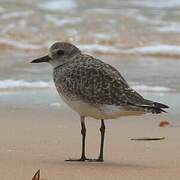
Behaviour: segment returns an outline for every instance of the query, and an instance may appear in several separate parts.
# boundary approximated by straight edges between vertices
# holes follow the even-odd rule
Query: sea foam
[[[178,0],[170,0],[172,1],[166,0],[160,0],[156,1],[158,0],[144,1],[140,1],[139,3],[139,0],[136,0],[131,3],[133,4],[141,7],[156,8],[171,8],[180,6],[180,1]]]
[[[43,48],[43,46],[33,44],[22,42],[17,41],[8,39],[0,38],[0,47],[9,48],[7,47],[23,50],[39,50]]]
[[[38,7],[45,10],[54,11],[65,11],[75,9],[77,6],[76,2],[73,0],[53,0],[51,1],[42,1],[39,5]]]
[[[179,33],[180,31],[180,24],[175,22],[171,22],[171,23],[161,26],[157,28],[156,27],[157,31],[168,33],[167,32]]]
[[[33,89],[49,88],[54,88],[53,81],[34,81],[16,80],[12,80],[8,79],[10,80],[0,80],[0,88],[1,90],[14,89]],[[145,92],[168,92],[172,91],[172,89],[168,87],[160,86],[151,86],[143,84],[142,85],[136,84],[138,85],[132,85],[132,88],[135,90]]]
[[[111,46],[109,46],[98,44],[80,44],[82,45],[78,45],[78,49],[79,47],[82,51],[93,52],[108,53],[118,53],[119,51],[119,50]]]
[[[49,88],[53,87],[52,82],[44,81],[33,81],[17,80],[1,80],[0,83],[0,89],[8,89],[21,88],[19,89],[24,88]]]
[[[131,87],[135,90],[145,92],[158,92],[156,93],[161,92],[169,92],[173,90],[167,87],[161,86],[156,86],[142,85],[134,85]]]
[[[56,25],[57,26],[71,25],[79,23],[83,20],[82,19],[78,17],[70,18],[62,18],[64,19],[60,18],[62,19],[49,15],[46,15],[45,18],[50,22]]]
[[[180,46],[175,45],[161,44],[156,44],[158,45],[153,45],[141,47],[129,49],[130,50],[125,50],[124,52],[132,54],[137,53],[144,55],[148,55],[161,56],[180,56]]]
[[[11,12],[5,13],[0,16],[0,19],[4,19],[15,18],[27,17],[33,14],[35,12],[31,10],[32,11],[24,11],[18,12],[20,11],[15,12]]]

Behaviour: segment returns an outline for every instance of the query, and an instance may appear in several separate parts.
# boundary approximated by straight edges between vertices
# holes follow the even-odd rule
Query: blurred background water
[[[1,104],[9,102],[13,104],[21,101],[34,103],[48,103],[55,104],[58,100],[52,81],[52,70],[50,66],[46,64],[40,65],[31,65],[30,61],[47,53],[48,48],[54,41],[68,41],[78,46],[84,53],[88,53],[97,57],[115,66],[122,74],[132,87],[140,92],[148,98],[152,98],[168,104],[172,107],[173,115],[177,120],[180,114],[178,110],[180,107],[180,60],[180,0],[108,0],[36,0],[32,1],[26,0],[0,0],[0,92]],[[33,92],[39,93],[36,102],[32,97]]]

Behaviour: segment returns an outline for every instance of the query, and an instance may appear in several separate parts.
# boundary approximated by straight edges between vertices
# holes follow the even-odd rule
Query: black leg
[[[103,156],[104,143],[105,131],[105,124],[103,118],[101,121],[100,133],[101,131],[101,140],[100,149],[100,153],[98,159],[91,159],[88,161],[93,162],[103,162],[104,161]]]
[[[100,162],[104,161],[103,156],[104,141],[105,131],[105,124],[103,118],[101,121],[101,125],[100,129],[101,135],[100,153],[98,158],[96,159],[90,159],[86,158],[85,153],[85,144],[86,132],[85,121],[85,117],[81,117],[81,127],[82,143],[82,151],[81,158],[79,159],[70,159],[65,161],[86,161],[86,160],[90,162]]]
[[[104,120],[101,120],[101,126],[100,130],[101,134],[101,139],[100,152],[98,159],[100,161],[104,161],[103,156],[104,140],[105,132],[105,125]]]
[[[81,128],[82,142],[82,152],[81,159],[86,160],[85,153],[85,143],[86,133],[85,120],[84,122],[85,118],[83,117],[81,117]]]
[[[79,159],[70,159],[65,161],[84,161],[89,160],[91,159],[87,159],[85,155],[85,145],[86,131],[85,122],[85,118],[83,115],[81,118],[81,128],[82,142],[82,151],[81,158]]]

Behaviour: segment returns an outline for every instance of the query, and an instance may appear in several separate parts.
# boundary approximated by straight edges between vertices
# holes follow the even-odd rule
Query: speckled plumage
[[[57,67],[54,70],[54,81],[58,89],[69,98],[81,100],[88,103],[92,104],[96,104],[121,105],[125,105],[129,102],[136,101],[141,101],[144,99],[140,95],[130,88],[124,79],[117,70],[108,64],[106,64],[101,61],[90,56],[81,54],[74,60]]]
[[[58,91],[65,100],[72,101],[81,101],[89,105],[94,107],[99,108],[104,105],[112,105],[120,108],[122,112],[122,108],[126,111],[137,111],[157,113],[161,112],[161,110],[155,108],[154,102],[145,99],[139,94],[131,88],[130,88],[128,84],[118,71],[110,65],[105,63],[98,59],[96,59],[91,56],[83,54],[80,54],[70,61],[59,66],[54,69],[54,81]],[[119,113],[117,116],[121,115]],[[148,107],[151,106],[151,108]]]

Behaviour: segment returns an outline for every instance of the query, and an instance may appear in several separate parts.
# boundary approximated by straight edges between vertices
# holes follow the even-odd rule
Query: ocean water
[[[48,94],[52,104],[57,104],[57,102],[52,94],[54,87],[52,80],[52,70],[50,66],[46,64],[38,65],[30,64],[32,59],[45,55],[49,46],[56,41],[67,41],[75,44],[85,53],[93,55],[114,66],[118,69],[133,88],[147,97],[157,98],[165,103],[172,105],[176,104],[175,112],[180,106],[180,88],[180,0],[174,0],[170,1],[166,0],[126,0],[113,0],[109,1],[99,0],[55,0],[49,1],[45,0],[29,1],[22,1],[14,0],[12,1],[0,1],[0,66],[0,98],[4,99],[1,104],[5,103],[6,98],[8,103],[11,98],[7,98],[7,94],[12,97],[13,102],[16,98],[16,93],[25,92],[30,94],[35,91],[40,92],[52,92]],[[40,99],[45,97],[38,93]],[[32,98],[29,98],[29,104]]]

